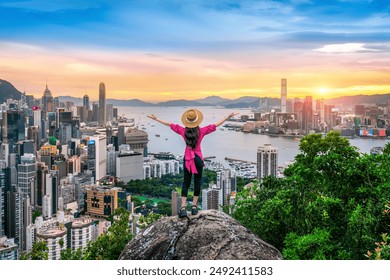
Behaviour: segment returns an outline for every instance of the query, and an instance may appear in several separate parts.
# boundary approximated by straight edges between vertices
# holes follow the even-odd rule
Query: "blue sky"
[[[286,43],[302,47],[307,43],[309,47],[317,45],[355,41],[374,42],[390,41],[390,2],[383,0],[339,0],[317,1],[302,0],[280,1],[202,1],[158,0],[140,1],[33,1],[1,1],[0,6],[0,40],[11,40],[36,44],[89,46],[143,50],[205,51],[242,47],[243,48],[259,47],[263,41],[279,44]],[[269,47],[267,43],[262,47]]]
[[[327,57],[326,62],[320,54],[367,54],[358,58],[364,65],[365,70],[378,64],[379,54],[388,58],[390,49],[390,1],[380,0],[330,0],[326,1],[310,0],[258,1],[246,0],[242,1],[208,0],[183,1],[179,0],[91,1],[42,1],[38,0],[14,1],[5,1],[0,2],[0,46],[3,50],[7,47],[8,57],[17,56],[16,51],[23,52],[30,50],[31,55],[42,55],[52,61],[55,57],[62,56],[72,57],[86,69],[91,69],[93,63],[98,64],[94,57],[82,62],[78,53],[92,51],[104,56],[109,52],[142,54],[150,58],[163,56],[169,61],[212,60],[225,65],[236,63],[247,69],[270,69],[288,59],[289,70],[281,70],[281,75],[288,75],[293,67],[304,68],[310,64],[309,57],[313,57],[313,68],[324,64],[345,65],[358,60],[335,57]],[[14,67],[0,62],[0,71],[12,77],[11,73],[3,70]],[[293,58],[302,55],[301,64]],[[21,77],[17,77],[16,82],[21,83]],[[387,69],[384,62],[380,69]],[[375,64],[366,65],[368,60]],[[15,48],[14,54],[9,48]],[[147,65],[153,73],[151,65]],[[53,69],[51,64],[46,67]]]

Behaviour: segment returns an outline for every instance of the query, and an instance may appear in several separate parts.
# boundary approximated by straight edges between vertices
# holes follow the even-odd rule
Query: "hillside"
[[[329,99],[325,101],[325,103],[330,104],[342,104],[346,105],[351,104],[383,104],[387,103],[390,98],[390,93],[386,94],[365,95],[345,96]]]
[[[15,88],[12,84],[7,81],[0,79],[0,103],[2,103],[4,102],[8,99],[15,99],[19,100],[21,96],[22,93]]]

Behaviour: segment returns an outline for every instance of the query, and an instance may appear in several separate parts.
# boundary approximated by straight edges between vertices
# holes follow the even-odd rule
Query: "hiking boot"
[[[180,218],[187,217],[187,211],[185,206],[182,206],[179,211],[178,216]]]
[[[192,205],[191,210],[191,214],[193,215],[197,215],[198,214],[198,210],[197,205]]]

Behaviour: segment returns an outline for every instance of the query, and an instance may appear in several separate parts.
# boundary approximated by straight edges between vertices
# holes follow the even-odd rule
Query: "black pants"
[[[184,177],[181,196],[186,198],[188,194],[188,190],[191,184],[192,175],[194,175],[194,196],[199,196],[200,194],[201,181],[203,169],[204,164],[201,158],[197,155],[195,155],[195,159],[194,159],[197,172],[199,173],[195,174],[188,171],[185,165],[185,160],[183,165],[184,173]]]

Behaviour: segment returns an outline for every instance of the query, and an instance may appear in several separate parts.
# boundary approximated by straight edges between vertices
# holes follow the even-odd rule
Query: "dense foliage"
[[[305,136],[300,142],[300,153],[296,157],[296,161],[285,170],[285,178],[278,178],[269,177],[264,179],[259,187],[249,190],[242,190],[238,195],[238,201],[233,213],[234,217],[264,240],[277,247],[287,259],[365,259],[368,250],[372,248],[374,243],[382,240],[382,234],[389,230],[389,215],[384,214],[385,205],[390,202],[390,144],[387,145],[383,154],[375,155],[362,154],[345,139],[335,132],[330,132],[324,137],[318,133]]]
[[[116,260],[119,256],[125,247],[127,243],[131,240],[132,236],[129,225],[129,213],[123,208],[117,208],[114,213],[113,222],[106,233],[101,235],[94,241],[89,243],[85,250],[81,250],[81,249],[74,251],[67,249],[61,252],[61,260],[78,260],[82,259],[87,260]]]
[[[159,178],[151,178],[144,180],[133,180],[129,181],[127,185],[123,186],[127,192],[133,195],[139,195],[152,197],[159,198],[171,199],[172,191],[178,189],[176,188],[181,188],[183,180],[183,173],[174,175],[170,174],[166,174]],[[202,188],[208,188],[210,182],[216,182],[216,172],[204,169],[203,173],[202,182]]]
[[[34,242],[32,249],[29,253],[25,254],[22,254],[19,259],[22,260],[48,260],[48,249],[47,245],[45,241]]]

